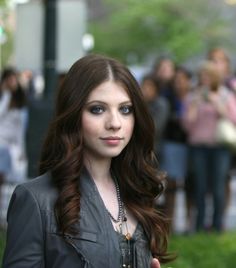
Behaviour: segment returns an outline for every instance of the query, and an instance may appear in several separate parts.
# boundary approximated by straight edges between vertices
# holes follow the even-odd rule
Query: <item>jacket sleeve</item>
[[[21,186],[17,186],[11,198],[8,210],[8,214],[7,218],[8,224],[7,237],[6,246],[3,259],[3,268],[41,268],[45,267],[44,262],[44,236],[42,220],[40,209],[37,201],[31,192],[22,185]]]

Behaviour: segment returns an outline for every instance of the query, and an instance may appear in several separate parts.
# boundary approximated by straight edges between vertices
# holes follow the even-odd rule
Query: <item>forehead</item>
[[[215,51],[211,54],[211,58],[213,59],[217,59],[226,60],[227,56],[226,58],[226,54],[222,51]]]
[[[94,100],[106,102],[118,102],[131,101],[130,97],[129,96],[125,87],[121,84],[111,80],[110,80],[102,83],[96,87],[92,90],[88,97],[88,101],[94,101]]]

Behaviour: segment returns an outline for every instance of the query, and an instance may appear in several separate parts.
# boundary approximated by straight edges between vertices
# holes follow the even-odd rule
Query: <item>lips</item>
[[[100,139],[105,140],[121,140],[124,138],[114,136],[110,136],[108,137],[103,137]]]
[[[108,145],[112,145],[114,146],[119,145],[120,141],[124,139],[120,137],[109,136],[111,137],[102,137],[101,140],[102,140]]]

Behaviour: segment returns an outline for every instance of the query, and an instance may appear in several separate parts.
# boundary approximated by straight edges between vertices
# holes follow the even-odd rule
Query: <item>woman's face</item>
[[[159,67],[157,71],[157,76],[158,78],[163,80],[166,81],[170,81],[173,77],[175,73],[175,69],[174,64],[171,60],[167,59],[166,59],[161,62]]]
[[[98,86],[90,93],[82,113],[82,127],[84,144],[85,148],[84,151],[86,159],[92,159],[96,158],[101,159],[114,157],[120,154],[130,140],[133,132],[134,124],[134,117],[131,100],[126,91],[121,85],[112,81],[106,81]]]
[[[16,75],[12,75],[8,77],[6,81],[6,86],[8,90],[12,91],[12,92],[17,90],[18,83],[17,78],[17,76]]]
[[[147,102],[155,100],[155,99],[157,95],[157,90],[155,86],[154,82],[148,79],[146,79],[142,82],[141,89],[144,97]]]
[[[177,95],[183,95],[187,94],[189,90],[191,87],[191,83],[190,78],[188,78],[186,74],[180,71],[177,71],[174,78],[174,88]]]
[[[211,59],[212,61],[215,65],[219,72],[219,73],[222,77],[223,78],[229,74],[229,62],[228,62],[226,57],[224,53],[220,51],[216,51],[211,55]]]

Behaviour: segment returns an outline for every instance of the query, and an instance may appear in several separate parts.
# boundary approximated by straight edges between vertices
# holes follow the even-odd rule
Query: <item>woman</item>
[[[232,60],[227,50],[222,47],[214,47],[208,51],[208,58],[210,61],[214,63],[220,74],[222,83],[231,91],[236,95],[236,78],[234,74],[232,73],[234,72],[232,64]],[[229,207],[229,205],[232,193],[230,185],[231,183],[232,171],[235,169],[236,165],[236,153],[232,151],[231,154],[231,165],[228,174],[226,182],[226,190],[225,188],[226,193],[225,212],[226,212]]]
[[[196,226],[196,230],[200,231],[206,228],[205,214],[206,206],[205,202],[206,194],[210,189],[213,199],[213,215],[211,225],[212,229],[216,231],[223,231],[223,212],[225,200],[225,194],[224,190],[228,171],[230,166],[230,151],[222,145],[217,143],[216,135],[216,131],[218,120],[225,117],[236,124],[236,103],[235,98],[231,92],[221,83],[221,78],[217,69],[212,62],[205,62],[201,68],[199,74],[199,87],[186,98],[186,109],[184,115],[183,122],[188,134],[188,140],[191,147],[191,157],[192,163],[191,165],[193,174],[195,190],[195,202],[197,210]]]
[[[153,123],[142,98],[139,87],[137,83],[126,67],[112,59],[97,55],[88,55],[78,61],[72,66],[59,90],[57,100],[55,117],[50,127],[43,147],[40,165],[41,176],[16,188],[9,207],[7,243],[3,263],[3,268],[38,267],[97,267],[151,267],[155,268],[160,267],[159,263],[170,259],[166,252],[167,246],[167,227],[165,221],[154,208],[154,199],[163,192],[162,177],[158,174],[153,153]]]
[[[2,206],[2,202],[1,191],[2,193],[1,185],[6,182],[19,181],[25,175],[21,175],[19,171],[23,171],[24,174],[25,169],[20,167],[25,167],[24,163],[26,163],[24,142],[25,140],[25,122],[26,102],[25,95],[22,89],[19,85],[16,71],[11,68],[7,68],[2,71],[0,86],[0,227],[4,228],[5,224],[5,213],[4,206]]]
[[[25,159],[25,142],[26,120],[27,113],[26,106],[26,98],[25,94],[18,81],[17,73],[14,69],[8,68],[3,70],[1,78],[0,91],[0,146],[1,152],[4,151],[4,156],[8,150],[9,156],[4,159],[9,158],[8,165],[6,161],[0,163],[0,175],[3,168],[4,171],[3,174],[6,180],[14,180],[16,181],[20,179],[20,174],[18,174],[18,167],[22,160]],[[0,154],[2,157],[2,152]],[[8,169],[5,167],[8,166]]]
[[[156,150],[155,150],[157,155],[160,156],[159,153],[159,148],[162,141],[163,133],[166,126],[167,121],[169,114],[169,107],[168,102],[165,97],[160,96],[158,87],[155,78],[152,74],[146,74],[142,79],[141,86],[141,90],[150,112],[154,121],[155,127],[155,135],[156,133],[155,142],[156,142],[155,146]]]
[[[164,133],[163,143],[161,147],[161,168],[166,171],[168,175],[167,180],[167,185],[165,193],[165,211],[167,216],[171,219],[172,223],[172,230],[175,231],[174,226],[175,203],[177,188],[181,186],[186,178],[187,172],[188,156],[187,137],[186,132],[182,125],[182,119],[184,111],[184,102],[186,95],[190,92],[191,88],[191,75],[189,71],[184,67],[178,66],[175,71],[173,82],[173,95],[169,98],[170,110],[170,115],[169,115]]]

